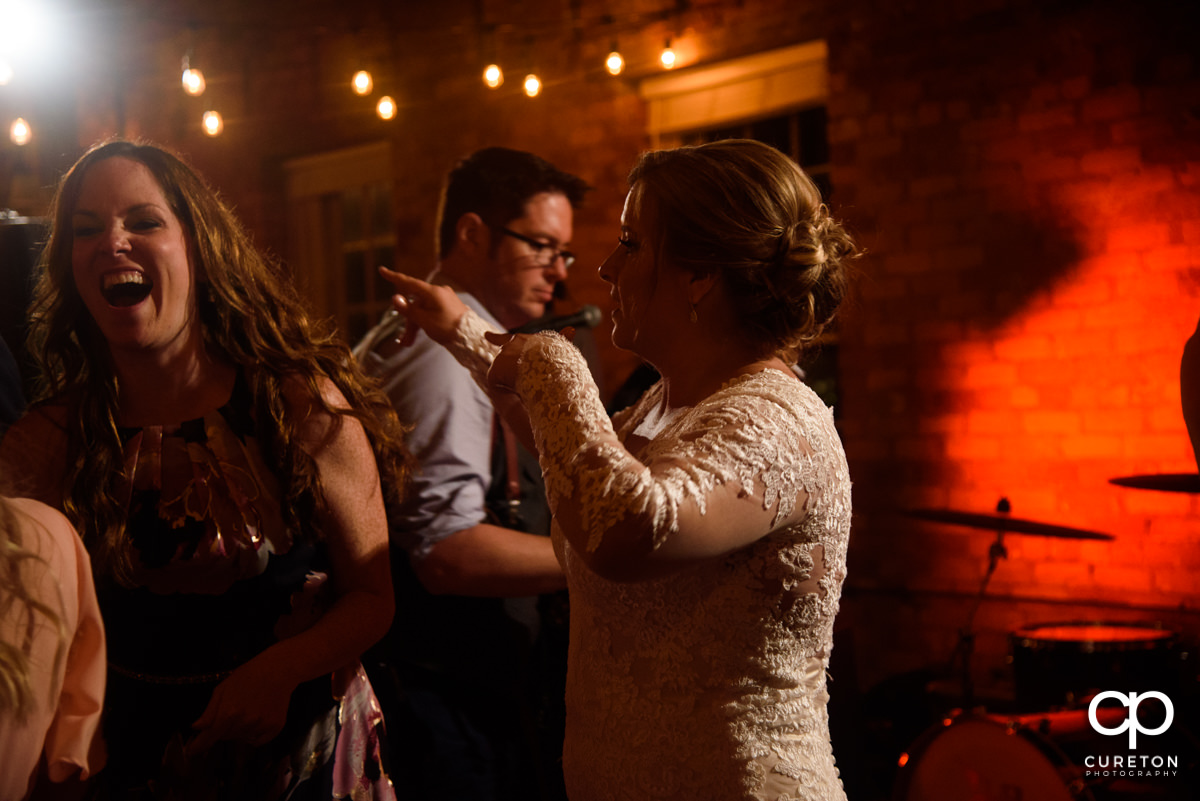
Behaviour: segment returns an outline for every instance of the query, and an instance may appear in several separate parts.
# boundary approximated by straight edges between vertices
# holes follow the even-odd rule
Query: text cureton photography
[[[1128,732],[1128,747],[1131,753],[1123,754],[1089,754],[1084,759],[1084,778],[1100,778],[1165,777],[1178,776],[1180,760],[1178,754],[1148,753],[1133,753],[1138,746],[1138,733],[1150,737],[1158,736],[1170,729],[1175,717],[1174,704],[1166,694],[1156,691],[1124,693],[1110,690],[1095,694],[1088,707],[1088,720],[1093,730],[1102,735],[1115,736]],[[1146,698],[1158,702],[1146,717],[1155,716],[1155,725],[1147,725],[1139,715],[1141,704]],[[1125,709],[1101,706],[1107,699],[1119,702]],[[1110,726],[1116,712],[1123,712],[1119,725]],[[1143,741],[1142,748],[1149,748],[1154,741]]]

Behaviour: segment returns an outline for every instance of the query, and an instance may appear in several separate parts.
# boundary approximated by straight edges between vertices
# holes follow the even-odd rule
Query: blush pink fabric
[[[38,555],[44,562],[32,565],[26,574],[32,595],[61,613],[67,639],[65,655],[55,671],[55,659],[60,634],[40,617],[29,649],[35,707],[25,722],[19,724],[9,715],[0,713],[0,801],[17,801],[27,796],[39,759],[44,752],[50,780],[62,781],[75,775],[85,779],[104,765],[103,745],[98,730],[103,703],[106,669],[104,631],[94,589],[90,560],[77,533],[62,514],[38,501],[7,498],[24,547]],[[11,643],[23,640],[27,621],[12,609],[0,619],[0,638]]]

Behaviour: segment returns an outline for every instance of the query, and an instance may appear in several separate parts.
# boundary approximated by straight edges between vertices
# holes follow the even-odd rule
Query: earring
[[[694,305],[692,305],[690,311],[689,319],[691,323],[696,324],[698,321],[698,316]]]

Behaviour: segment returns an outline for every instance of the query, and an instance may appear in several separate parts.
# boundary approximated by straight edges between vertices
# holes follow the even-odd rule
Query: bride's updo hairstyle
[[[791,159],[769,145],[753,140],[733,139],[643,154],[629,176],[629,184],[641,183],[643,196],[652,204],[659,224],[658,255],[698,275],[718,273],[728,293],[742,335],[768,353],[794,356],[802,346],[818,337],[833,318],[849,285],[848,262],[857,252],[852,239],[830,215],[814,183]]]

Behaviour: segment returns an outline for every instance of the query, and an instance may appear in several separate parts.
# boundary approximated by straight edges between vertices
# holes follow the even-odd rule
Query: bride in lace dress
[[[559,333],[506,336],[490,331],[448,291],[385,270],[400,292],[395,306],[449,348],[533,435],[554,516],[554,539],[569,580],[571,619],[564,772],[572,801],[596,799],[845,799],[828,736],[826,673],[845,565],[851,510],[848,468],[830,411],[789,366],[832,318],[846,289],[852,241],[829,216],[811,179],[779,152],[755,141],[735,140],[644,154],[631,175],[618,246],[599,271],[612,288],[613,342],[651,362],[664,377],[633,406],[609,421],[581,354]]]

